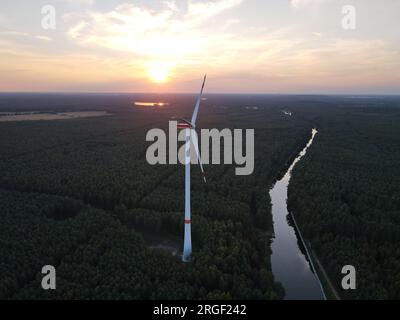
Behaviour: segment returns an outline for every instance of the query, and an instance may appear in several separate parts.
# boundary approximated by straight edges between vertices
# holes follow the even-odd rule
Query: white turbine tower
[[[191,258],[192,251],[191,230],[191,145],[193,144],[197,157],[203,176],[205,183],[206,180],[201,160],[199,149],[197,136],[195,133],[196,123],[202,98],[203,91],[205,85],[206,77],[205,75],[203,82],[200,93],[197,99],[194,111],[191,122],[184,120],[178,124],[178,129],[185,129],[186,134],[185,151],[185,218],[184,241],[184,245],[183,254],[182,258],[183,262],[190,262]]]

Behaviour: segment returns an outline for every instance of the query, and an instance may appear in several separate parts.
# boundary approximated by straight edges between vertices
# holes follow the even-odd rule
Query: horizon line
[[[114,92],[85,91],[0,91],[0,94],[46,94],[50,95],[55,94],[76,94],[99,95],[119,95],[132,95],[136,94],[137,95],[142,94],[147,95],[151,94],[162,95],[198,95],[198,92],[135,92],[119,91]],[[278,93],[256,92],[239,92],[235,93],[229,92],[212,92],[208,93],[206,91],[204,95],[259,95],[282,96],[355,96],[400,96],[400,93],[334,93]]]

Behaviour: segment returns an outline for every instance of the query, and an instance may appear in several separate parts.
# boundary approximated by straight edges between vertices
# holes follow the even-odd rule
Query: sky
[[[207,93],[351,94],[400,94],[400,0],[169,0],[163,1],[145,0],[0,0],[0,92],[198,92],[203,74],[208,74]],[[46,5],[52,6],[50,11]]]

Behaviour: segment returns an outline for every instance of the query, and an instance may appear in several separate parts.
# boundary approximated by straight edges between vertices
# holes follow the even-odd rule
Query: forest
[[[388,299],[400,297],[400,189],[399,176],[400,138],[400,99],[387,97],[360,98],[331,96],[206,95],[199,118],[199,128],[232,128],[255,129],[255,172],[249,176],[235,176],[234,165],[205,165],[208,181],[204,184],[198,166],[192,168],[193,261],[187,265],[181,262],[184,219],[184,168],[180,165],[150,166],[145,160],[147,131],[154,128],[167,128],[170,119],[189,118],[196,98],[192,95],[0,94],[0,112],[65,112],[97,110],[110,112],[113,116],[71,120],[7,122],[0,123],[0,257],[0,299],[282,299],[285,294],[282,285],[275,281],[271,269],[271,242],[274,236],[269,189],[288,167],[309,137],[312,128],[317,127],[319,132],[311,148],[295,168],[289,188],[288,204],[314,254],[318,257],[343,299]],[[41,287],[41,268],[49,263],[57,269],[57,290],[44,291]],[[340,290],[343,265],[354,265],[357,270],[357,291]],[[136,107],[133,101],[160,101],[169,103],[163,107]],[[286,115],[282,110],[291,110],[292,116]]]
[[[400,102],[398,98],[381,98],[377,97],[344,103],[335,109],[327,110],[316,121],[319,131],[315,141],[304,159],[295,167],[289,189],[289,206],[312,249],[326,270],[331,280],[342,299],[400,299],[400,293],[400,157]],[[344,265],[353,265],[356,270],[357,290],[342,290],[341,281],[344,276],[341,272]]]
[[[6,111],[31,111],[62,112],[80,110],[106,110],[114,115],[110,117],[51,121],[26,121],[0,124],[0,169],[2,173],[0,177],[0,255],[5,258],[0,261],[0,298],[5,299],[280,299],[285,295],[282,286],[274,281],[270,264],[270,244],[273,234],[268,189],[293,152],[309,133],[310,121],[286,118],[278,106],[262,97],[213,96],[203,103],[199,127],[210,128],[255,128],[256,134],[255,174],[241,177],[234,174],[234,165],[206,165],[208,183],[204,185],[198,168],[194,167],[192,177],[193,236],[194,262],[183,265],[180,256],[183,243],[184,173],[183,166],[149,166],[144,155],[149,143],[145,141],[146,132],[153,128],[167,128],[169,119],[187,116],[192,112],[194,97],[189,95],[175,96],[73,96],[5,95],[0,100],[0,109]],[[57,290],[41,290],[41,267],[46,264],[55,265],[57,272]],[[168,101],[169,106],[164,108],[141,108],[133,106],[134,99]],[[248,112],[247,103],[256,104],[260,107]]]

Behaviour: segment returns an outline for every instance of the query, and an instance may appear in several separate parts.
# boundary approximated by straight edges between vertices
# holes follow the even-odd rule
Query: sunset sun
[[[169,80],[170,72],[170,68],[167,64],[163,63],[153,63],[155,64],[151,64],[148,71],[149,71],[149,76],[153,82],[158,83],[165,83]]]

